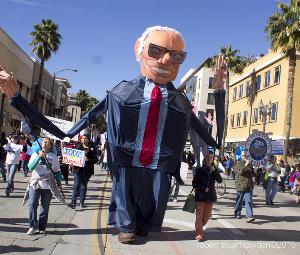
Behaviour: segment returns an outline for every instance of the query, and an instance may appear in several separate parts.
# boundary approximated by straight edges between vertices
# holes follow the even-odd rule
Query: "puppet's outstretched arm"
[[[104,99],[98,103],[88,112],[72,127],[72,129],[67,132],[67,136],[71,138],[73,137],[90,124],[93,123],[95,123],[98,118],[107,111],[107,98]]]
[[[31,104],[24,98],[23,98],[19,92],[15,96],[10,99],[10,104],[14,107],[24,115],[30,119],[30,121],[49,132],[50,133],[61,139],[63,139],[67,135],[62,131],[49,120],[41,113]]]
[[[193,112],[192,114],[191,121],[191,126],[204,142],[208,145],[219,149],[220,146],[219,146],[209,133],[207,129],[205,128],[201,122],[196,116]]]

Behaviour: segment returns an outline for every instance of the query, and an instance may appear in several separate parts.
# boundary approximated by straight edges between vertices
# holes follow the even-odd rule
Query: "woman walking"
[[[195,239],[199,241],[204,241],[204,233],[203,228],[209,220],[212,211],[213,203],[217,201],[215,186],[215,181],[222,183],[222,178],[219,172],[213,164],[214,160],[214,156],[209,153],[205,157],[201,168],[197,170],[192,183],[193,187],[196,191],[195,195],[195,199],[197,203],[195,229],[196,227],[196,235]]]
[[[53,174],[59,187],[61,186],[61,175],[59,162],[56,154],[51,152],[53,145],[52,141],[48,138],[44,138],[42,145],[42,149],[37,153],[33,153],[30,159],[28,166],[30,172],[32,172],[32,176],[29,185],[30,186],[29,191],[29,229],[27,233],[28,235],[32,235],[39,230],[39,234],[44,234],[46,229],[48,218],[49,208],[52,195],[49,185],[48,180],[51,178],[48,176]],[[39,199],[41,202],[41,208],[39,216],[39,222],[37,222],[37,210],[39,203]]]

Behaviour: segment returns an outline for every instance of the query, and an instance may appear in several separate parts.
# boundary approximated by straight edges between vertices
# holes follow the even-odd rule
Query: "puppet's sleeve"
[[[98,118],[107,111],[107,97],[98,103],[88,112],[72,127],[72,129],[67,132],[67,136],[71,138],[73,137],[90,124],[95,123]]]
[[[207,129],[205,128],[201,122],[196,116],[193,112],[192,114],[191,121],[191,128],[195,130],[195,131],[206,144],[208,145],[219,149],[220,146],[219,146],[209,133]]]
[[[30,121],[49,132],[50,133],[59,138],[62,139],[67,135],[62,131],[49,120],[41,113],[38,111],[36,107],[29,103],[26,99],[22,97],[20,93],[17,94],[17,95],[11,98],[10,103],[13,107],[14,107],[24,115],[30,119]]]

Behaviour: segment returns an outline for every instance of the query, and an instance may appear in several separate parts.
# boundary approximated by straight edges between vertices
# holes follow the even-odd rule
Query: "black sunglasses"
[[[187,52],[172,50],[170,50],[164,47],[154,44],[150,43],[148,49],[148,54],[149,56],[154,58],[157,59],[163,58],[165,54],[169,52],[173,62],[177,64],[182,64],[186,58]]]

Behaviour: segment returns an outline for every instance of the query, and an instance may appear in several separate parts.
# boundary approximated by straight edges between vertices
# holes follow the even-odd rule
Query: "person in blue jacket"
[[[14,80],[14,75],[3,68],[0,72],[0,86],[2,91],[12,98],[10,103],[34,122],[49,132],[62,139],[66,136],[72,137],[97,119],[107,111],[108,129],[107,133],[108,167],[114,174],[108,224],[116,226],[120,232],[117,237],[121,243],[130,243],[134,241],[136,235],[145,236],[152,231],[160,231],[167,205],[170,186],[171,176],[176,174],[176,167],[181,159],[189,129],[194,129],[204,142],[211,146],[216,148],[220,147],[192,111],[192,107],[187,97],[177,90],[172,83],[176,78],[180,66],[184,61],[187,54],[184,50],[184,40],[181,34],[174,29],[166,27],[156,26],[147,29],[135,43],[135,55],[141,66],[141,75],[130,81],[123,81],[107,93],[106,98],[100,102],[92,109],[66,134],[57,128],[26,101],[18,92]],[[226,72],[221,69],[215,83],[223,83]],[[218,67],[224,68],[223,64],[219,62]],[[217,88],[224,84],[216,84]]]

